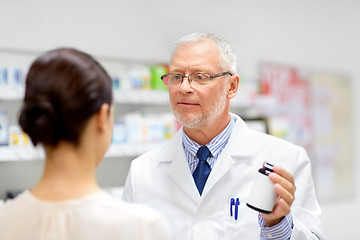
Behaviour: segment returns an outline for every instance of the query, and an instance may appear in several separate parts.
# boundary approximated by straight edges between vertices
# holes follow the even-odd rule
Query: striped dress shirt
[[[207,144],[206,145],[209,149],[211,153],[212,154],[208,157],[207,161],[211,168],[212,169],[217,160],[218,157],[226,145],[231,134],[235,122],[233,118],[231,118],[231,120],[227,126],[223,131]],[[199,162],[199,160],[196,154],[201,145],[195,142],[188,137],[184,132],[182,141],[185,154],[192,174],[194,172]]]

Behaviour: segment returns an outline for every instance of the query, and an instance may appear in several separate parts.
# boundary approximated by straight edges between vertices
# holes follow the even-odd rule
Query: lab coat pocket
[[[259,231],[257,221],[257,216],[256,212],[248,208],[244,199],[235,198],[231,198],[228,203],[226,207],[225,214],[225,220],[224,227],[225,231],[224,233],[225,239],[248,239],[246,240],[255,239],[259,239]]]

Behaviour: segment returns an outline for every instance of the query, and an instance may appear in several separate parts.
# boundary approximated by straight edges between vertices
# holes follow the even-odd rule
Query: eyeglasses
[[[223,72],[217,74],[211,75],[207,73],[196,73],[185,76],[181,74],[175,74],[169,73],[162,76],[161,77],[162,80],[164,84],[165,85],[169,87],[173,86],[178,85],[183,82],[184,78],[188,78],[189,83],[191,83],[193,88],[195,86],[200,86],[208,84],[210,79],[220,77],[228,74],[232,77],[232,73],[228,72]]]

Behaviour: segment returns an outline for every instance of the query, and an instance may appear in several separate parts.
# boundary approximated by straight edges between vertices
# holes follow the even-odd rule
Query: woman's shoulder
[[[138,219],[142,219],[150,221],[162,217],[162,215],[153,209],[147,206],[141,204],[133,203],[126,202],[121,199],[114,197],[105,191],[102,191],[93,197],[92,202],[93,201],[92,205],[96,208],[103,208],[102,213],[113,214],[119,216],[126,216],[127,218],[132,217]]]

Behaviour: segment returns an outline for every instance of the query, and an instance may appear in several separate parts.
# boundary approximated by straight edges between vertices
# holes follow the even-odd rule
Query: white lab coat
[[[247,240],[260,239],[260,228],[258,224],[258,213],[246,206],[246,200],[258,170],[265,161],[282,166],[294,176],[296,188],[295,200],[291,208],[294,226],[291,239],[303,240],[308,239],[322,239],[320,216],[321,212],[316,197],[311,172],[311,163],[304,149],[281,139],[249,129],[241,118],[231,113],[236,122],[228,143],[221,153],[210,174],[204,188],[202,196],[199,195],[187,162],[182,145],[182,129],[176,134],[170,142],[139,157],[132,162],[125,186],[124,193],[124,200],[144,204],[156,209],[166,215],[172,227],[174,239],[185,240],[196,240],[243,239]],[[240,202],[238,220],[230,215],[230,198],[239,198]]]

